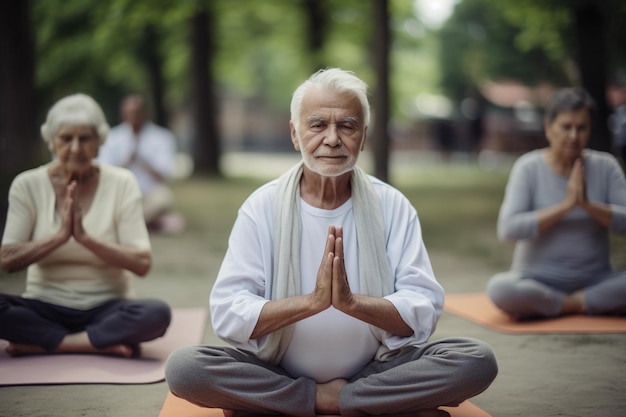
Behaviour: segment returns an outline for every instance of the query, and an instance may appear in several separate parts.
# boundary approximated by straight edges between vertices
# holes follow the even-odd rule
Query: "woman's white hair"
[[[353,95],[360,101],[362,109],[363,123],[364,126],[369,125],[370,113],[370,108],[367,96],[368,87],[366,83],[356,76],[353,72],[344,70],[337,68],[329,68],[319,70],[312,75],[294,91],[292,98],[290,109],[291,113],[291,120],[296,129],[299,127],[302,105],[305,95],[313,88],[319,88],[342,93],[349,93]]]
[[[46,120],[40,130],[43,139],[52,151],[53,139],[62,125],[80,125],[93,126],[97,133],[101,146],[105,141],[109,131],[109,125],[106,120],[103,110],[95,100],[86,94],[79,93],[62,98],[53,105],[48,112]]]

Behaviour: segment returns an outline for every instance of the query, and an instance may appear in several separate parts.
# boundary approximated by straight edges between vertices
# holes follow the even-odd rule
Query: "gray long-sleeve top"
[[[542,155],[542,150],[534,150],[520,157],[512,168],[498,220],[498,238],[507,241],[517,241],[511,269],[539,276],[546,276],[552,279],[570,280],[579,277],[587,277],[591,274],[605,273],[611,270],[610,261],[609,232],[626,233],[626,181],[624,173],[616,159],[608,153],[586,149],[584,153],[584,173],[588,200],[609,205],[612,211],[612,219],[609,231],[579,207],[574,208],[558,223],[543,233],[539,233],[537,211],[562,203],[567,191],[568,177],[560,176],[550,169]]]

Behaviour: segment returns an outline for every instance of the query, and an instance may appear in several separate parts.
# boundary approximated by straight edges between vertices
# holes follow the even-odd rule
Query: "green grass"
[[[423,237],[429,251],[445,252],[457,257],[471,257],[496,268],[506,268],[510,263],[512,245],[502,243],[497,240],[496,233],[497,216],[508,174],[502,171],[487,172],[471,166],[457,168],[435,167],[420,172],[408,180],[399,181],[398,188],[403,191],[418,211],[423,231]]]

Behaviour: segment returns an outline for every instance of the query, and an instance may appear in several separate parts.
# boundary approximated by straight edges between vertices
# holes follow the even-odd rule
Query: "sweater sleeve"
[[[536,170],[533,170],[528,156],[523,156],[513,166],[505,191],[504,199],[499,212],[497,227],[498,239],[505,241],[514,241],[522,239],[533,238],[538,235],[538,219],[533,204],[533,195],[535,191],[535,186]]]

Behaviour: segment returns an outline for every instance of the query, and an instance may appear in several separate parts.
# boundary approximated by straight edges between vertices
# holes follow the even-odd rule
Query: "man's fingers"
[[[336,257],[337,257],[343,262],[344,257],[343,238],[339,237],[335,239],[334,249],[334,253]]]

